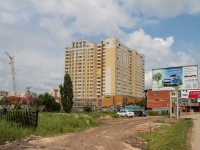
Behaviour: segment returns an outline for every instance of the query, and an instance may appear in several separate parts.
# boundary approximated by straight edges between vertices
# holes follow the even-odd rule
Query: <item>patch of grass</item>
[[[81,114],[77,115],[71,114],[62,113],[64,114],[50,113],[40,113],[39,116],[39,120],[38,127],[35,132],[36,135],[41,135],[41,136],[57,134],[62,133],[71,132],[75,132],[84,130],[90,127],[93,127],[98,125],[99,124],[96,119],[92,118],[88,116],[84,116]]]
[[[167,116],[168,115],[166,111],[161,111],[161,113],[160,113],[157,111],[148,111],[147,114],[149,116]]]
[[[33,135],[45,136],[50,135],[54,135],[71,132],[77,132],[85,130],[92,127],[98,126],[101,123],[97,121],[99,117],[108,115],[114,118],[115,114],[116,113],[108,113],[94,112],[90,112],[70,113],[71,114],[63,113],[54,113],[40,112],[39,115],[38,122],[38,126],[36,130],[29,128],[18,128],[14,125],[5,121],[2,119],[0,119],[0,145],[4,144],[7,141],[12,141],[17,140],[28,137],[28,136]]]
[[[10,123],[2,119],[0,119],[0,145],[4,144],[7,141],[13,141],[26,137],[30,135],[32,130],[31,129],[23,128],[18,128],[17,125],[12,124],[14,123]]]
[[[188,150],[189,146],[189,145],[186,144],[187,136],[187,134],[192,126],[193,126],[193,123],[191,119],[189,120],[185,120],[181,122],[176,124],[172,124],[169,126],[163,126],[157,129],[153,132],[149,132],[142,134],[141,133],[141,137],[147,141],[147,149],[150,150]]]

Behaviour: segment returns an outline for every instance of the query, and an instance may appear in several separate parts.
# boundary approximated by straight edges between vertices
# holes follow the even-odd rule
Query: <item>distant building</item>
[[[9,92],[5,91],[0,91],[0,96],[8,97],[9,96]]]
[[[102,41],[98,44],[87,40],[73,41],[71,45],[66,47],[65,56],[65,73],[69,74],[72,80],[73,84],[74,103],[74,107],[83,107],[87,105],[98,107],[107,107],[115,105],[127,105],[127,104],[142,100],[145,83],[144,84],[145,74],[145,56],[135,50],[129,48],[125,45],[115,38],[110,38]]]
[[[147,90],[147,108],[164,108],[169,109],[170,107],[170,91],[157,91]],[[175,101],[175,98],[172,100]]]
[[[60,89],[58,88],[50,88],[49,94],[54,97],[57,98],[61,97],[60,96]]]
[[[150,89],[148,90],[146,90],[147,102],[147,108],[150,109],[157,109],[157,108],[161,109],[165,109],[169,110],[170,108],[170,91],[166,90],[160,91],[153,91]],[[189,112],[192,111],[196,112],[200,112],[200,102],[195,101],[191,99],[192,100],[185,99],[181,99],[181,91],[178,92],[179,107],[181,111],[185,111]],[[172,98],[171,96],[172,104],[172,108],[176,109],[176,104],[177,100],[175,96],[174,98],[173,95],[175,95],[175,91],[172,91]]]
[[[7,97],[3,96],[0,96],[0,109],[7,108],[11,107],[10,106],[7,102],[6,99],[7,101]]]
[[[35,100],[38,96],[38,94],[29,90],[30,91],[26,90],[22,92],[17,96],[23,98],[21,97],[28,98],[31,100]]]

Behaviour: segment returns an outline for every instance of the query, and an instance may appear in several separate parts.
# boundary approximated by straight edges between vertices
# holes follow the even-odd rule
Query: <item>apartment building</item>
[[[71,45],[66,47],[65,56],[65,73],[69,74],[71,78],[73,83],[74,99],[74,107],[83,107],[87,105],[98,107],[106,107],[118,105],[122,106],[130,103],[134,104],[137,100],[141,100],[143,95],[144,90],[145,60],[145,56],[136,51],[129,48],[115,38],[110,38],[102,41],[99,44],[85,40],[73,41]]]

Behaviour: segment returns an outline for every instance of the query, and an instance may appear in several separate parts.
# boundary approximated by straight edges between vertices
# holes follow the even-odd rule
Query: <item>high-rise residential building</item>
[[[74,107],[83,107],[87,105],[98,107],[106,107],[120,105],[133,104],[137,101],[142,99],[144,90],[145,80],[145,56],[135,50],[129,48],[115,38],[110,38],[102,41],[98,44],[87,40],[72,41],[72,45],[66,47],[65,54],[65,73],[69,74],[73,83],[74,99]]]

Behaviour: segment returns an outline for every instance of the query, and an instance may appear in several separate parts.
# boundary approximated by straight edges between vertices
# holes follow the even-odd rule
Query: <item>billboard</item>
[[[197,90],[181,90],[181,98],[188,99],[189,98],[200,98],[200,94],[197,93],[200,93],[200,88]],[[199,97],[198,96],[199,94]]]
[[[173,89],[178,90],[185,89],[183,90],[192,89],[198,89],[198,66],[196,65],[192,65],[190,66],[172,67],[168,68],[152,69],[152,90],[156,91],[159,90],[171,90]]]
[[[200,91],[190,91],[189,94],[188,98],[200,98]]]

